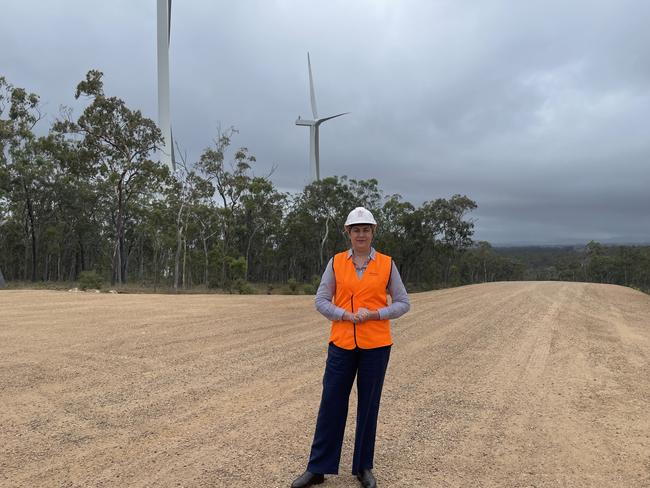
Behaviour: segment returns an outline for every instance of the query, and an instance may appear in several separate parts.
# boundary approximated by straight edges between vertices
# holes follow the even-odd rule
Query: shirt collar
[[[375,260],[376,252],[374,248],[375,247],[371,247],[369,257],[371,260]],[[348,251],[348,253],[347,258],[350,259],[353,255],[353,250],[351,247]]]

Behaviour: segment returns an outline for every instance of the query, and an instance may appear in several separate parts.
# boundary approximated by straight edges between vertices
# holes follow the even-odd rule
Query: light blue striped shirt
[[[345,310],[331,303],[336,291],[336,282],[331,258],[328,263],[323,274],[316,296],[315,301],[316,309],[323,315],[330,320],[337,321],[342,319]],[[393,261],[392,266],[391,273],[387,290],[393,300],[391,304],[378,310],[380,318],[380,320],[393,319],[397,318],[409,311],[410,307],[410,302],[405,288],[400,275]],[[369,256],[365,263],[360,267],[354,266],[360,280],[365,271],[370,260],[374,260],[376,253],[375,249],[371,248]],[[351,248],[348,252],[348,259],[352,258],[353,252]]]

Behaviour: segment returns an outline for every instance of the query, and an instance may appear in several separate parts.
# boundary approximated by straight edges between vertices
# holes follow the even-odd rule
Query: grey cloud
[[[377,178],[387,193],[399,193],[414,203],[463,192],[478,202],[476,237],[497,242],[563,242],[595,238],[650,241],[647,219],[650,145],[645,120],[650,108],[650,31],[646,26],[650,4],[641,0],[601,1],[377,1],[282,1],[210,2],[197,0],[173,3],[172,30],[172,112],[175,135],[190,157],[195,159],[214,137],[217,126],[235,126],[241,131],[233,143],[247,146],[259,160],[258,174],[265,174],[277,163],[274,180],[284,190],[298,190],[308,181],[308,131],[293,125],[297,115],[309,115],[306,50],[312,53],[319,111],[323,114],[351,111],[350,115],[325,124],[321,132],[322,173]],[[156,118],[155,1],[92,4],[71,0],[53,5],[28,0],[7,4],[0,22],[0,68],[10,81],[40,94],[52,114],[61,103],[73,105],[74,86],[91,67],[105,71],[106,90]]]

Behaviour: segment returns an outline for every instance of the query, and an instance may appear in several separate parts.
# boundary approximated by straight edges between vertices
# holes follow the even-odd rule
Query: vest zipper
[[[356,348],[358,348],[357,340],[356,335],[356,321],[353,320],[354,339],[355,347]],[[353,295],[351,295],[351,304],[352,312],[354,315],[354,308]]]

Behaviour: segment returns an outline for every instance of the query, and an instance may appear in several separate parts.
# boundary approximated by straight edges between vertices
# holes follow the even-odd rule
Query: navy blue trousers
[[[373,469],[373,463],[377,421],[383,383],[389,359],[391,346],[382,347],[374,349],[361,349],[347,350],[330,343],[323,381],[323,389],[315,433],[307,470],[313,473],[330,474],[338,474],[342,445],[348,410],[349,396],[356,375],[357,378],[358,406],[352,471],[355,475],[364,469]]]

